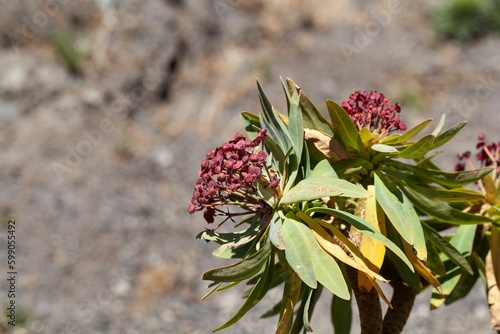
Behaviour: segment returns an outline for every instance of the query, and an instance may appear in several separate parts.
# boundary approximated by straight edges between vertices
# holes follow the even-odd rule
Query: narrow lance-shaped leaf
[[[307,226],[292,219],[288,221],[293,223],[294,229],[301,232],[295,233],[305,240],[299,242],[306,245],[308,254],[309,254],[313,265],[313,273],[317,281],[334,294],[344,299],[349,299],[350,297],[346,282],[338,265],[334,259],[319,245],[311,231]],[[290,244],[285,236],[285,241],[287,245],[285,252],[288,261],[288,255],[287,251]],[[299,276],[302,276],[296,271],[297,265],[292,266]],[[307,251],[303,247],[302,252]],[[312,289],[314,287],[308,284]],[[286,223],[285,221],[284,228]]]
[[[323,249],[339,260],[352,267],[366,273],[371,276],[378,279],[383,282],[387,282],[387,280],[374,271],[369,268],[367,262],[369,261],[364,261],[363,254],[359,253],[360,257],[356,257],[356,254],[351,254],[352,258],[336,243],[334,238],[329,235],[321,226],[324,226],[322,222],[304,214],[304,213],[298,211],[297,215],[300,219],[307,223],[311,229],[316,239]],[[354,259],[360,259],[357,261]],[[347,248],[347,243],[345,245]]]
[[[426,235],[429,240],[440,250],[446,255],[449,259],[471,275],[474,273],[467,260],[454,248],[449,242],[430,226],[424,223],[422,223],[423,228]]]
[[[443,113],[442,115],[438,123],[438,124],[431,134],[435,136],[435,137],[439,135],[445,123],[446,117],[445,113],[444,115]]]
[[[263,298],[269,289],[273,278],[274,261],[274,257],[272,255],[268,260],[264,271],[262,275],[251,291],[244,303],[237,313],[227,322],[223,325],[212,331],[214,332],[219,331],[223,329],[227,328],[234,324],[238,321],[252,308]]]
[[[413,138],[417,135],[424,129],[432,122],[432,119],[428,119],[409,129],[399,136],[389,136],[379,142],[382,144],[389,144],[393,145],[405,143],[409,140]]]
[[[289,218],[285,218],[282,226],[283,235],[286,247],[285,250],[286,259],[291,267],[305,284],[312,288],[317,288],[317,283],[314,269],[312,251],[313,253],[313,246],[307,233],[309,229],[301,223],[295,220]]]
[[[294,153],[296,160],[297,165],[299,165],[302,154],[304,138],[304,133],[302,115],[299,104],[299,94],[295,93],[291,96],[289,103],[290,103],[289,110],[289,120],[288,127],[292,145],[294,149]]]
[[[467,123],[466,120],[455,125],[446,131],[436,136],[435,141],[434,139],[433,149],[436,149],[440,147],[446,143],[454,137]]]
[[[390,240],[375,229],[368,223],[362,219],[354,215],[344,211],[331,208],[318,207],[314,207],[307,210],[304,214],[309,214],[314,212],[327,214],[336,217],[340,218],[344,220],[348,223],[352,225],[363,233],[381,242],[403,261],[408,267],[413,272],[413,267],[411,263],[401,249],[397,246]]]
[[[437,220],[451,224],[459,225],[464,224],[479,224],[491,222],[491,220],[487,217],[463,212],[453,208],[445,202],[432,200],[420,193],[415,191],[409,186],[401,183],[401,188],[411,201],[424,213]]]
[[[334,102],[327,99],[326,105],[331,118],[334,129],[336,139],[340,140],[343,145],[350,153],[354,153],[364,159],[369,160],[370,158],[367,151],[364,147],[360,136],[358,130],[345,110]]]
[[[296,203],[326,197],[340,196],[357,198],[370,196],[370,194],[364,189],[349,182],[338,178],[332,167],[329,164],[327,160],[324,160],[317,165],[308,178],[301,181],[293,188],[285,192],[280,201],[281,204]]]
[[[302,281],[301,280],[292,269],[288,268],[285,281],[285,286],[283,292],[283,301],[281,304],[280,316],[276,332],[276,334],[289,334],[292,324],[293,316],[293,312],[298,300],[300,294],[301,286]]]
[[[210,270],[204,273],[202,277],[205,280],[211,280],[217,282],[231,282],[240,280],[240,281],[251,277],[258,273],[271,253],[271,247],[269,243],[265,243],[267,244],[251,256],[235,264],[228,266]]]
[[[492,171],[493,167],[487,167],[474,170],[469,170],[451,173],[427,168],[422,168],[394,161],[387,164],[394,165],[397,169],[406,170],[425,180],[436,183],[449,188],[458,188],[477,181],[481,179]]]
[[[278,144],[282,151],[287,152],[291,146],[287,128],[267,98],[259,82],[257,80],[257,84],[263,112],[260,116],[260,121],[261,125],[267,129],[270,137]]]
[[[390,191],[387,186],[388,182],[380,172],[374,172],[374,181],[376,197],[378,202],[395,228],[405,241],[411,245],[415,245],[415,235],[416,231],[420,240],[418,246],[423,241],[425,246],[416,248],[417,252],[420,252],[419,257],[424,260],[426,259],[425,242],[421,228],[420,221],[413,207],[406,197],[402,194],[400,190],[394,187]]]
[[[399,158],[416,159],[420,159],[432,149],[434,141],[434,136],[428,135],[423,137],[419,140],[406,148],[394,156]]]
[[[434,309],[440,306],[455,287],[459,281],[461,275],[463,271],[457,266],[455,266],[448,270],[446,276],[440,280],[442,289],[442,294],[435,290],[433,290],[431,301],[431,308]],[[465,257],[469,256],[471,253],[476,229],[476,225],[460,225],[451,239],[450,244],[461,254]]]
[[[369,268],[378,273],[385,258],[385,245],[379,241],[363,234],[359,248],[361,252],[369,262]],[[366,201],[364,212],[364,220],[366,221],[378,231],[385,235],[385,223],[384,216],[381,209],[377,210],[377,202],[375,196],[375,190],[373,185],[368,186],[368,190],[373,196],[367,199],[362,199],[358,200],[358,204],[361,201]],[[359,276],[358,285],[364,291],[369,292],[373,285],[371,281],[364,280],[364,276]]]
[[[413,247],[403,240],[402,240],[404,247],[405,252],[407,256],[415,268],[424,279],[440,292],[442,292],[440,283],[430,270],[418,259],[414,252]]]
[[[307,96],[295,83],[291,78],[287,78],[287,85],[291,95],[294,92],[300,91],[300,98],[299,103],[302,111],[304,127],[306,128],[315,129],[324,133],[332,137],[333,133],[331,126],[325,118],[321,114]]]
[[[241,112],[240,115],[240,120],[241,120],[249,138],[249,139],[254,140],[258,132],[261,128],[260,120],[258,115],[250,112]]]
[[[428,241],[427,242],[428,258],[426,263],[425,264],[429,269],[437,275],[441,276],[445,276],[446,274],[446,270],[443,261],[442,261],[440,256],[439,251],[435,245],[432,242]]]
[[[332,299],[331,310],[331,317],[334,328],[335,334],[347,334],[351,333],[352,317],[352,306],[350,301],[344,300],[334,295]]]

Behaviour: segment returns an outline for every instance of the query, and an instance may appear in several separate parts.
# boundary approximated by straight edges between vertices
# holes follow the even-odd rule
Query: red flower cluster
[[[372,132],[380,133],[401,130],[399,131],[404,131],[408,128],[399,116],[401,109],[397,102],[395,105],[391,105],[388,100],[383,94],[376,91],[356,91],[349,96],[349,98],[340,105],[344,108],[358,128],[360,130],[365,127],[369,129]]]
[[[500,173],[500,142],[487,145],[485,141],[485,135],[481,133],[478,136],[478,142],[475,147],[480,151],[476,154],[476,158],[480,163],[481,167],[493,166],[496,167],[497,173]],[[457,163],[455,167],[455,171],[461,171],[465,170],[465,166],[466,162],[470,162],[471,151],[466,151],[457,155],[458,159],[464,162]]]
[[[204,218],[209,223],[213,223],[215,216],[220,215],[233,216],[228,212],[223,211],[216,206],[231,205],[238,205],[250,211],[262,207],[262,202],[257,196],[257,190],[255,184],[265,166],[267,155],[264,151],[256,151],[256,147],[262,143],[267,135],[267,130],[262,129],[253,141],[245,138],[241,133],[237,133],[233,139],[207,154],[200,167],[199,177],[196,181],[191,202],[187,211],[191,213],[204,210]],[[277,187],[279,182],[275,174],[269,183],[272,188]]]

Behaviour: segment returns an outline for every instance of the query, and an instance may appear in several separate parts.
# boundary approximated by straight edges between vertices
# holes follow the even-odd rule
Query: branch
[[[379,296],[375,289],[372,288],[369,292],[364,292],[359,289],[358,282],[358,270],[348,266],[346,266],[347,275],[350,281],[351,286],[355,296],[360,316],[361,330],[361,334],[382,334],[382,311]]]
[[[401,333],[410,315],[416,295],[414,291],[403,281],[399,275],[396,277],[390,277],[391,281],[391,285],[393,288],[393,294],[391,301],[392,308],[388,309],[384,317],[383,324],[383,334],[397,334]]]

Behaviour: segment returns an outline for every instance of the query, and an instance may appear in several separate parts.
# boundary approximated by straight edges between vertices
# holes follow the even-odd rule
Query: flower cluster
[[[388,100],[383,94],[376,91],[356,91],[350,95],[348,99],[341,104],[356,125],[358,129],[367,128],[373,133],[388,133],[392,131],[405,131],[407,127],[400,117],[399,114],[401,110],[400,106],[396,103],[395,105],[391,105]]]
[[[481,132],[478,136],[478,142],[475,147],[480,151],[476,154],[476,158],[480,163],[480,167],[494,166],[496,170],[497,174],[500,173],[500,142],[496,143],[486,144],[485,137]],[[462,162],[457,163],[455,167],[455,171],[461,171],[465,170],[466,162],[471,168],[475,168],[470,159],[471,155],[471,151],[465,151],[457,155],[458,159]]]
[[[276,174],[271,175],[266,166],[267,153],[255,149],[264,141],[268,131],[264,129],[259,132],[254,140],[247,139],[241,133],[237,133],[233,139],[212,151],[208,152],[206,159],[202,161],[198,179],[196,180],[192,198],[188,209],[189,213],[205,210],[204,217],[208,223],[213,223],[215,216],[221,215],[230,217],[243,213],[232,213],[224,211],[218,207],[226,205],[236,205],[251,211],[256,211],[265,207],[265,202],[259,198],[256,184],[258,180],[269,182],[268,187],[275,188],[280,184]],[[267,173],[268,179],[262,177],[264,169]]]

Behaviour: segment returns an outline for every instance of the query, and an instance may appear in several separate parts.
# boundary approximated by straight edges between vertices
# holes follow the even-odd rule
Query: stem
[[[364,292],[359,289],[358,282],[358,270],[346,265],[347,275],[350,281],[357,303],[360,316],[361,334],[382,334],[382,310],[378,294],[375,289],[371,288],[370,292]]]
[[[391,277],[391,285],[393,288],[393,295],[391,299],[391,304],[393,308],[389,308],[384,316],[383,325],[383,334],[397,334],[401,333],[408,319],[412,309],[416,295],[414,291],[403,281],[399,275],[396,277]]]

